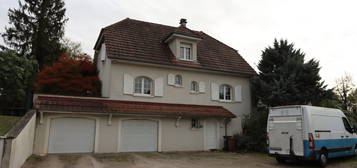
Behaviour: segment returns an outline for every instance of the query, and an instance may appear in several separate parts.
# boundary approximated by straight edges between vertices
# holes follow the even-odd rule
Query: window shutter
[[[168,85],[174,85],[175,79],[175,75],[173,74],[168,74]]]
[[[154,89],[155,96],[163,96],[163,78],[161,77],[156,79],[155,80],[155,84],[154,82],[155,90]]]
[[[211,99],[214,100],[218,100],[219,96],[219,88],[218,84],[214,83],[211,83]]]
[[[234,100],[237,102],[241,102],[242,100],[242,90],[240,85],[238,85],[234,87]]]
[[[199,82],[199,91],[200,93],[204,93],[205,91],[205,82]]]
[[[128,74],[124,74],[124,88],[123,93],[126,94],[133,94],[134,80],[132,76]]]

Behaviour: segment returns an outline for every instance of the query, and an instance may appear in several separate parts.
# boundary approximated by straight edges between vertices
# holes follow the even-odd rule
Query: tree
[[[9,109],[13,108],[16,104],[23,104],[25,100],[27,92],[31,83],[33,83],[34,79],[34,74],[37,70],[37,64],[36,60],[31,59],[17,55],[14,51],[6,50],[4,51],[0,51],[0,108],[4,109],[5,108]]]
[[[81,43],[72,41],[72,40],[68,38],[63,38],[61,44],[62,42],[62,51],[66,53],[67,53],[72,56],[75,55],[83,55],[84,53],[83,54]]]
[[[352,102],[351,112],[355,113],[357,116],[357,88],[350,94],[350,98]]]
[[[353,105],[357,102],[353,99],[355,99],[356,90],[355,92],[354,86],[355,86],[353,82],[352,76],[346,73],[345,75],[340,78],[336,80],[336,84],[335,91],[337,93],[339,101],[340,101],[341,105],[341,109],[345,111],[352,111]]]
[[[294,44],[290,43],[286,40],[281,40],[279,41],[275,40],[273,46],[265,49],[262,53],[262,58],[258,65],[259,75],[255,78],[253,82],[256,99],[262,101],[264,105],[273,106],[283,105],[304,104],[308,104],[317,105],[329,95],[332,91],[327,89],[319,74],[320,69],[319,62],[313,59],[305,61],[305,54],[299,49],[294,49]]]
[[[63,54],[58,61],[51,66],[45,66],[42,71],[37,74],[37,79],[35,87],[36,92],[50,94],[68,95],[79,96],[100,96],[101,92],[101,83],[98,77],[96,65],[91,59],[88,55],[71,56],[68,54]]]
[[[19,55],[29,57],[27,58],[34,56],[38,62],[41,69],[45,65],[50,65],[57,59],[61,52],[61,46],[60,41],[64,34],[64,25],[67,20],[65,16],[65,9],[63,0],[19,0],[19,9],[9,9],[8,15],[10,27],[5,28],[6,31],[2,35],[6,44],[12,49],[16,51]]]

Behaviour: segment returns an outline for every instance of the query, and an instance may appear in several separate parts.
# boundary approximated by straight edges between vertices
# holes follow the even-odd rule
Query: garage
[[[157,121],[147,120],[123,120],[121,126],[120,150],[120,152],[148,152],[157,151],[158,149],[158,123]]]
[[[49,138],[48,153],[89,153],[94,151],[95,133],[95,119],[79,118],[55,118],[51,119],[50,126],[50,133]]]

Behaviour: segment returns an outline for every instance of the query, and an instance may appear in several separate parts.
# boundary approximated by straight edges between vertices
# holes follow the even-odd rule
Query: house
[[[188,28],[185,19],[181,19],[178,27],[169,26],[135,20],[127,18],[102,29],[94,48],[96,61],[102,85],[102,98],[93,98],[46,95],[37,95],[35,102],[37,113],[37,120],[34,150],[35,154],[58,153],[75,153],[88,152],[103,153],[145,151],[198,151],[216,149],[221,149],[223,145],[223,136],[235,134],[241,132],[242,116],[251,112],[250,78],[256,74],[255,72],[236,50],[230,47],[201,31],[195,31]]]

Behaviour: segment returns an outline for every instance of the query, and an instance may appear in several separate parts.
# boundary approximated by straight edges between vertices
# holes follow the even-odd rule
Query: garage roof
[[[111,100],[96,98],[63,97],[53,96],[38,96],[35,102],[35,106],[36,110],[44,111],[59,112],[84,113],[107,114],[130,115],[155,115],[160,116],[203,117],[215,117],[232,118],[236,117],[235,115],[226,109],[221,106],[196,105],[184,104],[158,103],[147,102],[131,101]]]

